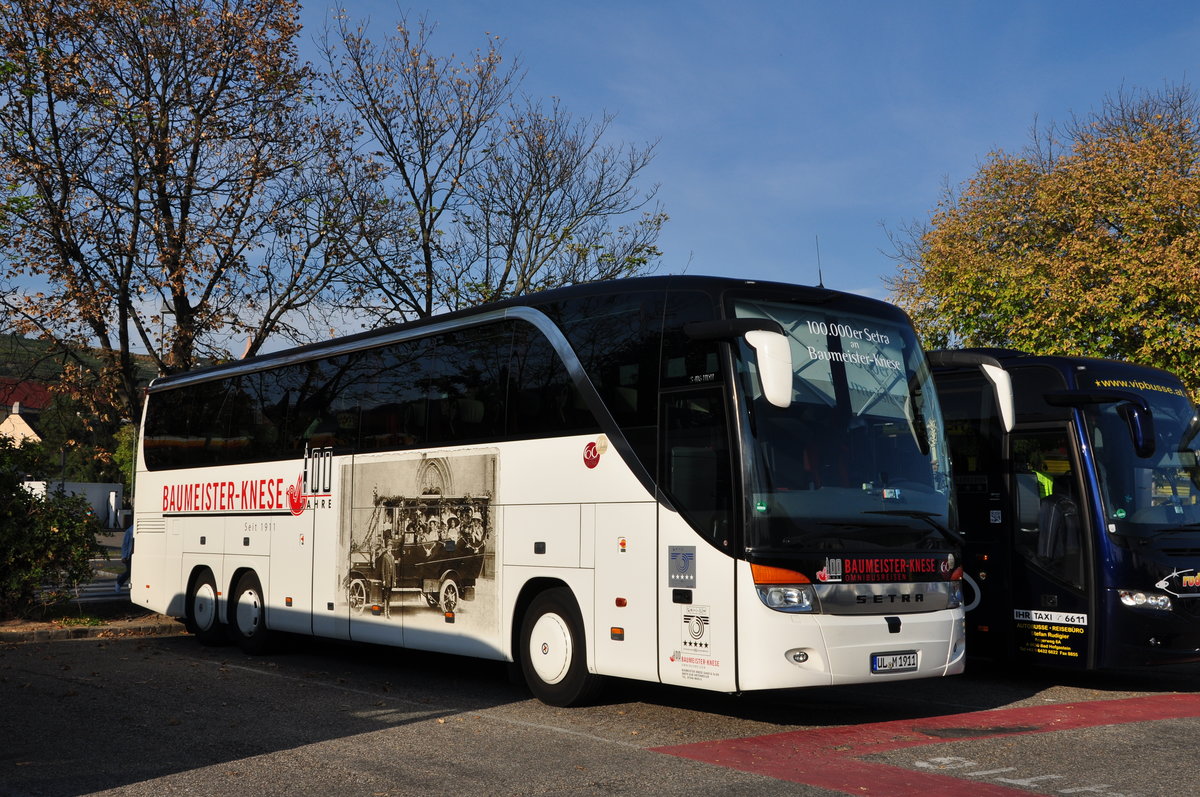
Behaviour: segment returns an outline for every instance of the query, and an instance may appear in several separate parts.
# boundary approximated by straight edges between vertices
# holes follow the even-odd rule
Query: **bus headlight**
[[[1117,592],[1122,604],[1132,607],[1169,611],[1173,609],[1171,599],[1168,595],[1135,590],[1118,589]]]
[[[756,585],[759,597],[765,605],[777,611],[792,612],[813,612],[815,607],[815,593],[811,585]]]
[[[801,573],[784,568],[761,565],[751,563],[751,569],[757,593],[764,605],[776,611],[796,613],[806,613],[818,611],[817,601],[815,589],[807,577]]]

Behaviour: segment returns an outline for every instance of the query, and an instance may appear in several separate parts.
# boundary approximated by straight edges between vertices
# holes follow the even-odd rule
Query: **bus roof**
[[[1008,348],[973,347],[969,348],[936,350],[928,353],[934,367],[943,370],[958,367],[977,367],[964,362],[953,362],[954,354],[982,355],[1007,370],[1027,366],[1039,366],[1052,368],[1062,373],[1069,383],[1074,383],[1078,374],[1083,370],[1115,372],[1121,371],[1138,372],[1174,382],[1180,381],[1177,375],[1165,369],[1126,361],[1079,355],[1037,354]]]
[[[503,317],[504,311],[512,308],[536,307],[568,299],[616,293],[680,291],[696,291],[708,293],[716,300],[728,292],[746,290],[788,294],[796,301],[823,303],[836,299],[861,311],[887,315],[904,314],[898,307],[877,299],[816,286],[699,275],[666,275],[589,282],[524,295],[461,310],[438,314],[425,318],[262,354],[254,357],[201,367],[157,378],[148,387],[151,392],[167,389],[180,382],[193,382],[231,370],[257,371],[287,362],[319,355],[327,350],[369,348],[379,341],[407,336],[424,328],[454,327],[478,317],[487,319]]]

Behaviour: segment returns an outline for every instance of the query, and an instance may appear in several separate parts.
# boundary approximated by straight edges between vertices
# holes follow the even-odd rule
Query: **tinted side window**
[[[358,360],[354,357],[339,357],[333,359],[311,361],[243,376],[238,379],[240,391],[248,397],[247,405],[255,415],[243,419],[246,430],[262,442],[260,450],[271,452],[268,456],[258,458],[299,458],[306,448],[354,448],[358,442],[359,407],[355,401],[347,402],[347,387],[355,379]]]
[[[1047,420],[1065,420],[1071,417],[1071,409],[1063,407],[1054,407],[1045,403],[1043,396],[1048,392],[1065,390],[1066,386],[1065,379],[1056,369],[1040,366],[1024,366],[1010,369],[1018,421],[1023,423]]]
[[[360,353],[317,361],[307,364],[305,389],[300,396],[298,417],[292,425],[294,434],[299,432],[299,438],[291,438],[291,456],[301,456],[305,447],[332,447],[336,449],[356,448],[358,444],[361,404],[356,388],[361,384],[362,366],[368,360]]]
[[[247,460],[290,457],[293,450],[300,446],[298,457],[302,451],[301,436],[312,419],[300,419],[297,406],[305,390],[305,374],[300,368],[282,368],[242,376],[228,383],[236,392],[235,407],[229,418],[231,432],[250,441],[245,452]],[[224,461],[237,461],[231,457]]]
[[[478,441],[498,438],[505,435],[507,390],[507,359],[511,350],[513,333],[510,323],[462,330],[439,336],[431,349],[428,441],[432,444],[457,441]]]
[[[713,300],[705,294],[688,292],[668,295],[663,328],[661,379],[663,388],[678,387],[692,387],[718,383],[721,379],[718,353],[720,342],[713,340],[697,341],[687,336],[682,329],[688,323],[714,320],[715,310]]]
[[[582,297],[541,308],[559,325],[579,359],[588,377],[648,473],[654,474],[658,403],[658,381],[663,309],[663,293],[613,294]]]
[[[614,418],[623,428],[655,426],[657,413],[657,377],[662,318],[661,293],[647,294],[620,294],[586,297],[565,302],[554,308],[546,308],[550,316],[560,323],[560,327],[579,358],[589,378],[600,394]]]
[[[163,468],[195,466],[214,464],[211,443],[214,436],[223,440],[223,433],[219,419],[231,386],[221,382],[212,382],[153,395],[148,405],[142,444],[145,458],[149,468]]]
[[[153,469],[236,463],[300,457],[307,447],[373,451],[394,450],[501,439],[505,436],[530,437],[588,433],[599,428],[558,354],[537,328],[521,323],[504,322],[445,333],[435,337],[404,341],[335,357],[309,361],[153,394],[147,412],[144,445],[147,466]]]
[[[520,437],[548,436],[587,433],[599,427],[557,353],[537,328],[522,324],[517,327],[510,366],[510,380],[508,409],[508,431],[511,436]]]
[[[386,450],[421,446],[427,442],[429,422],[429,396],[434,364],[430,342],[426,338],[398,343],[364,352],[372,364],[364,369],[368,375],[363,386],[361,446],[366,450]]]

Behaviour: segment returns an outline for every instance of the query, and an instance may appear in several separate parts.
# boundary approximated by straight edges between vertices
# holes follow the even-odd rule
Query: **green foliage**
[[[103,367],[103,353],[89,348],[73,348],[67,351],[53,341],[26,337],[14,334],[0,333],[0,377],[54,384],[62,381],[66,364],[80,361],[89,371],[98,373]],[[158,373],[151,358],[145,355],[134,355],[135,380],[140,387],[148,384]]]
[[[93,482],[122,482],[127,496],[131,495],[136,439],[136,425],[116,420],[62,387],[66,356],[51,342],[12,335],[0,335],[0,377],[18,381],[30,381],[48,386],[52,392],[51,404],[39,414],[33,425],[42,438],[41,445],[26,443],[25,447],[30,455],[29,473],[37,480]],[[138,386],[144,386],[153,379],[155,372],[148,357],[135,357]],[[89,364],[89,369],[98,370],[103,366],[89,350],[81,350],[69,355]]]
[[[121,475],[121,480],[125,488],[125,495],[131,496],[136,459],[138,438],[138,429],[133,423],[127,423],[119,427],[114,437],[115,447],[112,458]]]
[[[1002,346],[1037,352],[1094,356],[1133,361],[1174,371],[1193,389],[1200,387],[1200,113],[1192,93],[1185,87],[1139,97],[1119,96],[1109,100],[1100,112],[1064,131],[1051,131],[1020,155],[994,152],[957,194],[948,191],[926,228],[917,232],[901,256],[901,276],[892,282],[893,299],[910,313],[928,345]]]
[[[71,588],[90,581],[93,573],[91,559],[102,555],[103,550],[95,538],[100,527],[83,498],[54,494],[41,497],[27,492],[20,484],[30,466],[29,454],[5,438],[0,438],[0,617],[22,615],[40,607],[66,599]]]
[[[64,393],[55,393],[49,407],[41,413],[36,429],[42,437],[43,467],[38,473],[39,478],[86,482],[124,482],[127,491],[132,480],[127,480],[114,460],[114,449],[117,444],[114,435],[121,425],[95,416],[86,406]]]

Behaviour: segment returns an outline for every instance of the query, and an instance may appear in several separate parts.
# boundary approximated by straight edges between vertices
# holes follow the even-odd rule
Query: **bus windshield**
[[[786,409],[774,406],[761,395],[753,350],[743,342],[738,365],[748,468],[748,549],[759,552],[870,551],[944,549],[954,543],[949,461],[944,425],[929,370],[911,328],[902,317],[860,315],[827,306],[744,299],[733,303],[737,318],[768,319],[779,323],[790,342],[793,368],[792,401]]]
[[[1110,533],[1141,537],[1188,528],[1200,528],[1200,466],[1197,459],[1200,446],[1200,421],[1196,409],[1179,385],[1138,391],[1149,405],[1154,429],[1154,451],[1147,457],[1138,456],[1119,404],[1113,403],[1086,406],[1085,415],[1097,465],[1097,476],[1104,504],[1107,527]],[[1141,387],[1158,387],[1142,381]]]

